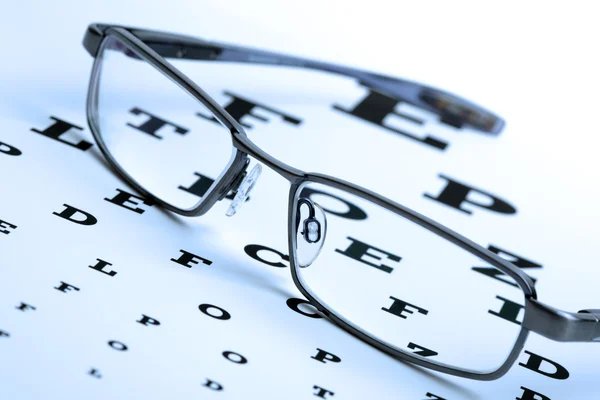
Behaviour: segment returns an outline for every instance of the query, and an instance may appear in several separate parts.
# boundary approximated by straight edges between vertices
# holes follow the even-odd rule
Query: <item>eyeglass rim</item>
[[[99,45],[99,51],[94,60],[88,90],[86,105],[87,120],[94,138],[110,167],[126,180],[131,186],[144,195],[168,210],[186,216],[199,216],[204,214],[219,200],[229,192],[229,188],[247,165],[248,155],[233,144],[232,148],[233,152],[230,162],[221,175],[195,206],[186,209],[174,205],[153,194],[142,185],[123,168],[111,153],[103,139],[98,122],[98,110],[97,106],[98,86],[102,61],[102,51],[107,40],[115,38],[131,49],[134,53],[171,80],[207,108],[232,136],[232,145],[237,137],[246,136],[245,130],[225,110],[195,83],[169,63],[133,34],[125,29],[109,27]]]
[[[109,165],[140,193],[151,198],[168,210],[187,216],[198,216],[207,212],[226,192],[243,171],[250,155],[282,176],[290,182],[290,201],[288,213],[288,233],[291,271],[294,282],[301,292],[339,327],[395,358],[448,374],[476,380],[494,380],[504,375],[514,363],[525,343],[529,330],[523,326],[513,349],[505,363],[497,370],[490,373],[480,373],[432,362],[392,348],[357,329],[319,303],[301,283],[298,277],[292,222],[294,216],[293,197],[304,182],[319,183],[345,191],[375,203],[414,222],[446,239],[495,266],[515,280],[527,298],[537,299],[533,282],[525,273],[512,264],[450,229],[420,214],[367,189],[343,180],[323,174],[306,173],[283,163],[261,149],[248,138],[243,128],[224,109],[196,84],[147,45],[133,33],[122,27],[108,27],[104,33],[101,43],[111,36],[115,36],[138,53],[148,62],[182,87],[215,115],[218,120],[226,126],[232,136],[235,153],[234,159],[222,178],[197,206],[191,209],[182,209],[160,199],[148,191],[124,171],[112,156],[103,141],[96,120],[96,105],[94,101],[97,86],[99,58],[95,59],[89,86],[87,102],[87,119],[93,135]]]
[[[288,218],[288,243],[290,258],[290,264],[293,281],[302,294],[322,313],[347,332],[364,341],[394,358],[409,362],[436,371],[452,375],[475,380],[488,381],[498,379],[507,373],[513,365],[521,352],[528,337],[530,330],[521,324],[518,336],[504,363],[495,370],[490,372],[481,372],[428,360],[405,351],[394,348],[370,335],[322,303],[303,282],[300,276],[300,267],[297,256],[295,226],[297,208],[295,204],[303,187],[310,183],[315,183],[343,191],[369,201],[422,227],[487,262],[507,275],[515,281],[526,298],[537,298],[535,288],[531,279],[517,267],[488,250],[433,220],[376,193],[349,182],[323,174],[307,174],[305,179],[292,184],[289,193]],[[523,309],[526,314],[528,309]]]

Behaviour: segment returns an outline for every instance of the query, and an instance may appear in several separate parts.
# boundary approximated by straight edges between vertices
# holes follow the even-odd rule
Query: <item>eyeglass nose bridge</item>
[[[235,194],[234,198],[231,203],[226,213],[227,216],[230,217],[236,214],[244,203],[248,198],[250,193],[254,187],[262,171],[262,167],[260,164],[256,164],[248,174],[247,172],[249,161],[232,184],[232,190]]]

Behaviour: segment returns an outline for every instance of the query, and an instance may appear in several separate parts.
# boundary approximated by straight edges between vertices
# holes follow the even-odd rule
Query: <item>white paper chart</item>
[[[79,43],[92,15],[77,9],[46,45],[48,54],[64,58],[69,74],[30,67],[36,77],[29,82],[14,67],[6,68],[0,98],[0,170],[3,190],[0,196],[0,399],[204,398],[209,399],[510,399],[531,400],[591,398],[599,397],[600,344],[554,342],[532,333],[513,368],[498,381],[480,382],[440,374],[392,359],[333,325],[314,310],[295,287],[290,274],[287,241],[288,182],[266,168],[249,198],[234,217],[224,216],[231,199],[221,200],[202,218],[177,216],[141,197],[108,167],[87,126],[85,111],[86,80],[93,61]],[[534,280],[542,302],[570,311],[600,307],[597,285],[600,273],[596,259],[600,215],[594,205],[598,195],[597,164],[583,157],[558,176],[549,154],[560,154],[562,136],[553,133],[545,144],[528,137],[527,124],[509,124],[501,136],[491,137],[447,125],[431,114],[403,103],[393,104],[385,116],[375,121],[361,114],[360,107],[382,101],[352,79],[292,68],[176,61],[175,65],[197,82],[245,126],[249,137],[273,156],[301,170],[331,174],[376,191],[445,224],[495,252],[515,259]],[[500,298],[491,307],[509,324],[522,321],[522,314]],[[128,5],[119,18],[119,23],[177,31],[178,26],[153,26],[139,18],[124,19],[136,8]],[[199,195],[203,177],[191,173],[180,189],[191,196]],[[193,129],[202,116],[182,113],[176,125]],[[134,128],[151,116],[144,111],[130,116]],[[480,269],[471,271],[481,281],[497,279]],[[432,146],[413,138],[434,137],[444,146]],[[167,123],[159,132],[166,137],[178,134]],[[67,32],[79,35],[66,43],[58,43]],[[424,287],[422,296],[435,296]]]

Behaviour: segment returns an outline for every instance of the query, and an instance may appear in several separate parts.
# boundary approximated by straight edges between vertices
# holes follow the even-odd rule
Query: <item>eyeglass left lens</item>
[[[212,115],[204,105],[147,61],[132,47],[113,36],[108,36],[103,42],[97,57],[94,81],[91,94],[91,118],[107,151],[122,171],[146,190],[160,199],[180,209],[191,209],[197,206],[231,165],[234,155],[230,132],[216,120],[196,117],[197,113]]]
[[[524,292],[516,282],[492,265],[454,243],[408,219],[364,198],[330,186],[309,182],[300,186],[294,195],[290,223],[292,239],[291,257],[294,262],[296,277],[305,291],[346,325],[393,350],[441,366],[482,375],[494,373],[503,367],[522,338]]]

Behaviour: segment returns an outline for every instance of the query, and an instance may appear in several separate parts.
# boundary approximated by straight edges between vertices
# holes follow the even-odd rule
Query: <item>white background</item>
[[[51,100],[63,107],[67,101],[83,108],[89,74],[81,63],[91,64],[91,58],[80,46],[84,31],[89,22],[108,22],[166,30],[351,65],[394,75],[440,87],[474,100],[503,116],[508,122],[502,141],[508,145],[515,139],[530,146],[513,152],[511,159],[494,159],[492,154],[472,154],[474,166],[481,160],[494,163],[499,173],[504,166],[511,164],[522,174],[520,180],[528,185],[529,194],[543,200],[549,211],[565,205],[553,203],[555,192],[569,192],[574,199],[568,212],[552,213],[551,220],[563,228],[577,221],[575,236],[597,234],[598,214],[594,205],[599,194],[597,151],[600,140],[596,127],[597,95],[600,91],[600,58],[595,50],[600,29],[597,23],[597,6],[593,1],[571,5],[555,2],[506,2],[494,5],[477,2],[439,2],[420,4],[389,1],[348,2],[210,1],[182,2],[127,1],[75,2],[64,1],[27,3],[4,1],[0,28],[3,57],[2,99],[5,116],[18,117],[20,112]]]
[[[569,310],[600,307],[597,285],[600,264],[597,260],[600,216],[597,205],[600,193],[598,152],[597,100],[600,87],[597,40],[600,35],[595,4],[591,2],[565,6],[545,2],[486,4],[477,3],[323,2],[231,2],[208,1],[184,2],[44,2],[32,3],[3,1],[0,31],[2,62],[0,69],[0,117],[14,119],[24,126],[44,126],[45,120],[31,121],[31,115],[59,115],[63,109],[78,110],[80,124],[84,125],[84,103],[91,59],[80,44],[86,27],[90,22],[107,22],[165,30],[351,65],[430,84],[459,94],[497,112],[507,120],[506,130],[498,140],[472,136],[460,139],[460,146],[450,149],[444,162],[431,168],[431,181],[413,183],[412,190],[397,196],[399,200],[484,243],[494,242],[543,263],[545,271],[538,273],[540,298]],[[521,384],[555,399],[599,395],[594,379],[600,369],[598,350],[588,351],[593,344],[577,345],[554,344],[533,335],[529,343],[568,364],[573,377],[560,383],[517,367],[502,380],[494,383],[473,383],[451,378],[430,378],[452,398],[513,398],[521,394]],[[519,206],[519,216],[507,221],[484,216],[476,221],[423,201],[420,194],[425,191],[434,192],[441,183],[433,172],[443,172],[467,182],[475,182],[509,198]],[[354,364],[338,376],[337,387],[347,384],[334,398],[347,398],[376,391],[382,398],[398,398],[403,387],[412,398],[421,392],[413,375],[389,363],[378,360],[378,354],[361,347]],[[295,386],[285,397],[311,398],[310,392],[302,393]],[[386,379],[373,380],[378,370]],[[118,397],[117,388],[109,394]]]

